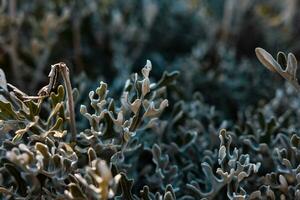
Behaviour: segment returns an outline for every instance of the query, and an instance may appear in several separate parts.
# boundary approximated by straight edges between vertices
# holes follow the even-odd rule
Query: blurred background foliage
[[[161,192],[163,197],[176,195],[184,199],[217,198],[222,199],[223,192],[227,191],[228,198],[238,198],[234,194],[244,194],[244,188],[254,200],[258,195],[270,197],[272,188],[275,194],[280,194],[284,191],[287,199],[300,198],[299,185],[300,180],[286,176],[291,187],[287,189],[281,174],[288,173],[281,163],[286,156],[292,161],[290,168],[296,169],[299,151],[294,149],[299,140],[294,131],[299,129],[299,95],[278,76],[272,75],[259,64],[254,53],[255,47],[260,46],[267,50],[273,55],[280,50],[300,56],[300,2],[296,0],[163,0],[54,0],[50,1],[34,0],[2,0],[0,10],[0,65],[6,73],[8,81],[33,96],[48,81],[47,77],[51,64],[62,61],[67,63],[71,71],[71,80],[80,93],[77,97],[77,104],[88,104],[87,94],[99,85],[99,80],[109,83],[110,97],[117,97],[121,95],[124,84],[131,74],[140,70],[148,58],[152,63],[151,81],[159,81],[164,71],[180,71],[176,84],[167,85],[167,97],[170,105],[162,115],[160,125],[155,130],[141,130],[137,137],[141,146],[134,147],[134,151],[126,153],[124,163],[119,166],[134,182],[123,178],[133,194],[151,199],[154,192]],[[244,169],[247,176],[253,175],[244,183],[240,185],[227,177],[225,172],[230,168],[232,163],[241,163],[248,168]],[[77,116],[80,129],[88,128],[88,123]],[[232,132],[222,131],[218,134],[220,128],[229,128]],[[231,146],[239,146],[239,155]],[[131,194],[122,193],[122,197],[131,198]],[[289,150],[287,154],[283,151],[279,151],[276,147]],[[217,182],[221,176],[227,181]],[[75,109],[79,115],[79,105]],[[289,143],[289,138],[293,138],[293,143]],[[235,172],[231,176],[239,177]],[[191,194],[190,198],[184,194]],[[257,163],[261,163],[260,169]]]

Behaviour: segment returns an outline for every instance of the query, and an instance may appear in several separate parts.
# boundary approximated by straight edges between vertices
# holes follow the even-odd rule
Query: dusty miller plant
[[[120,170],[125,152],[134,150],[135,146],[131,141],[138,129],[145,129],[152,126],[168,104],[167,100],[162,98],[164,80],[155,85],[150,83],[149,74],[153,65],[148,60],[146,65],[142,70],[143,78],[139,79],[137,74],[133,75],[132,79],[127,81],[120,102],[120,107],[116,107],[113,99],[107,100],[108,91],[106,83],[101,82],[95,92],[91,91],[89,96],[94,113],[90,114],[85,106],[81,105],[80,112],[88,119],[91,128],[77,134],[73,99],[76,92],[72,89],[67,66],[63,63],[53,64],[49,76],[49,83],[39,91],[37,96],[29,96],[10,84],[6,82],[5,75],[1,69],[1,99],[0,103],[1,115],[1,188],[1,196],[8,199],[12,198],[49,199],[55,198],[84,199],[107,199],[115,196],[119,182],[123,198],[129,192],[124,183],[127,179],[124,171]],[[65,86],[56,86],[60,74],[62,75]]]

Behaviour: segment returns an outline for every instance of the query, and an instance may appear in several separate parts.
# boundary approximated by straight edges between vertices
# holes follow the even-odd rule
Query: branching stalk
[[[74,143],[76,140],[76,134],[77,136],[76,125],[75,116],[74,103],[72,91],[72,88],[70,79],[69,70],[65,63],[61,62],[55,65],[59,65],[59,69],[61,73],[63,78],[67,96],[67,107],[70,119],[70,127],[72,135],[71,139]]]
[[[65,63],[61,62],[53,65],[52,66],[51,70],[48,76],[49,78],[49,83],[40,90],[38,94],[41,97],[50,95],[51,90],[55,87],[57,80],[58,75],[61,74],[63,79],[66,90],[67,106],[68,113],[70,120],[70,127],[72,135],[71,137],[71,141],[74,142],[76,141],[76,134],[77,136],[76,125],[75,116],[74,103],[72,91],[71,81],[70,80],[69,69],[66,65]]]

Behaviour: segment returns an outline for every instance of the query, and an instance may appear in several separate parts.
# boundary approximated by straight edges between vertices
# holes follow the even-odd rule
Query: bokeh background
[[[155,135],[155,130],[137,134],[138,141],[144,145],[139,150],[126,157],[125,164],[132,164],[132,168],[128,169],[128,176],[135,180],[131,190],[137,195],[145,185],[149,185],[152,192],[163,191],[169,182],[175,188],[179,188],[177,193],[180,198],[186,194],[186,182],[201,187],[206,183],[213,188],[218,186],[210,185],[215,176],[205,179],[202,166],[204,162],[208,163],[215,172],[218,167],[219,129],[224,128],[233,131],[232,149],[236,145],[242,153],[249,154],[252,162],[263,163],[257,175],[253,175],[243,186],[249,194],[261,187],[262,194],[269,185],[277,196],[282,192],[276,181],[283,174],[289,178],[290,199],[294,199],[296,190],[300,199],[299,180],[282,168],[280,156],[275,156],[279,147],[287,149],[287,154],[295,169],[299,164],[299,137],[297,152],[288,142],[296,130],[300,130],[300,101],[294,90],[279,76],[271,73],[258,62],[254,52],[255,47],[262,47],[275,56],[278,51],[293,52],[298,59],[300,55],[300,0],[294,0],[71,0],[0,0],[0,67],[5,71],[8,82],[30,95],[36,95],[39,89],[49,82],[47,77],[52,64],[62,61],[70,67],[72,84],[77,87],[80,94],[76,107],[78,125],[81,130],[88,127],[88,123],[79,113],[79,104],[88,105],[88,92],[95,89],[101,81],[108,82],[109,96],[118,99],[126,81],[131,74],[140,71],[148,59],[152,61],[151,81],[158,81],[164,71],[180,71],[177,82],[168,86],[169,107],[162,116],[162,125],[159,133]],[[158,184],[155,178],[155,164],[149,151],[157,142],[165,155],[169,155],[171,164],[177,167],[176,177]],[[222,186],[214,195],[223,200],[227,189]],[[173,150],[180,146],[181,154]],[[177,119],[175,115],[177,111],[182,115]],[[265,148],[260,149],[262,143]]]
[[[9,81],[21,89],[33,95],[42,86],[46,83],[50,65],[60,61],[66,62],[71,70],[72,78],[75,85],[78,77],[86,76],[89,80],[87,87],[97,85],[99,80],[107,82],[110,86],[110,90],[117,91],[121,89],[126,78],[132,73],[140,70],[148,58],[153,64],[152,78],[159,77],[164,70],[177,70],[181,72],[180,81],[184,87],[181,94],[183,99],[195,91],[201,92],[207,102],[214,105],[228,117],[236,117],[235,110],[252,105],[259,105],[274,95],[275,89],[283,85],[281,79],[266,72],[255,58],[254,47],[261,46],[273,54],[280,50],[300,55],[300,22],[299,1],[293,0],[182,0],[175,1],[171,0],[77,0],[73,1],[61,0],[46,1],[38,0],[2,0],[0,11],[0,65],[6,73]]]

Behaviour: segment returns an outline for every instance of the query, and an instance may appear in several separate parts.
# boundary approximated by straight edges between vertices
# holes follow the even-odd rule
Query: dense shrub
[[[300,137],[298,124],[300,117],[296,57],[299,53],[299,3],[295,0],[282,1],[218,0],[180,0],[175,3],[171,0],[132,0],[46,1],[29,1],[3,0],[0,6],[0,58],[0,124],[0,199],[187,199],[300,199],[299,151]],[[268,73],[258,61],[287,80],[287,84],[278,76]],[[285,49],[295,54],[279,52],[276,59],[270,56],[280,49]],[[270,50],[271,54],[261,48],[257,46]]]

